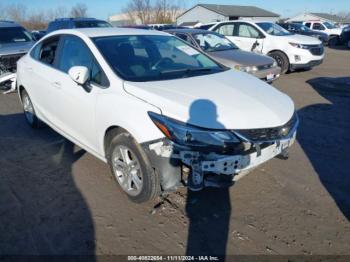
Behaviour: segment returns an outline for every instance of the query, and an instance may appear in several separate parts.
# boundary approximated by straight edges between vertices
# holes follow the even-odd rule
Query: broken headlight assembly
[[[154,123],[166,137],[177,145],[199,151],[222,152],[231,151],[236,149],[241,146],[241,141],[232,131],[228,130],[215,130],[198,127],[152,112],[147,112]]]

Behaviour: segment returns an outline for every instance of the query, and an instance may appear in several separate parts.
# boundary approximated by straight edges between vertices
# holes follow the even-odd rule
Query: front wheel
[[[328,46],[330,47],[334,47],[338,45],[339,43],[339,37],[335,36],[334,36],[330,38],[328,42]]]
[[[121,188],[133,202],[142,203],[151,200],[158,196],[160,191],[160,185],[158,175],[152,168],[147,156],[138,143],[134,140],[130,134],[122,132],[114,134],[109,146],[108,160],[113,176]]]
[[[290,66],[288,57],[283,53],[279,51],[274,51],[270,53],[269,52],[269,56],[275,59],[278,65],[281,69],[281,73],[284,74],[289,70],[289,66]]]
[[[23,107],[24,115],[27,123],[33,128],[39,128],[39,120],[36,115],[32,102],[26,90],[22,90],[21,94],[21,98]]]

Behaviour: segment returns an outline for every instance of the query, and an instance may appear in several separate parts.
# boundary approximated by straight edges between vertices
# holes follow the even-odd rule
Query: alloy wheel
[[[113,173],[119,184],[126,193],[132,196],[136,196],[141,192],[143,185],[143,179],[141,167],[139,161],[136,156],[131,150],[132,149],[122,145],[118,145],[120,146],[116,146],[112,154],[112,161]]]
[[[27,93],[25,92],[24,91],[22,98],[23,107],[25,115],[26,118],[29,123],[32,124],[34,123],[34,114],[35,114],[33,105]]]

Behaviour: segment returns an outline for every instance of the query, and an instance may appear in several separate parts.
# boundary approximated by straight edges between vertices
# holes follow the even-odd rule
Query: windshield
[[[329,29],[333,29],[337,27],[336,26],[328,22],[324,22],[323,24]]]
[[[22,42],[28,42],[33,41],[31,36],[24,28],[18,27],[10,27],[6,28],[0,28],[0,44],[6,44]]]
[[[92,27],[101,28],[110,27],[112,26],[108,23],[104,21],[76,21],[75,24],[76,28],[94,28]]]
[[[175,37],[171,36],[145,35],[136,35],[134,36],[114,36],[94,38],[93,40],[100,51],[115,73],[123,79],[131,81],[154,81],[190,77],[198,75],[209,74],[219,72],[224,70],[221,66],[189,45]]]
[[[193,36],[195,40],[201,48],[204,52],[222,51],[235,49],[239,48],[236,46],[226,38],[223,36],[211,33],[201,33],[193,35]]]
[[[291,35],[291,33],[285,29],[278,25],[273,23],[265,22],[256,23],[256,24],[267,33],[271,35],[278,36],[282,36]]]

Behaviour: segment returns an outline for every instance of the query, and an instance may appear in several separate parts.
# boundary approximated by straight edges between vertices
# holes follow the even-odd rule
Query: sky
[[[283,17],[291,17],[299,13],[308,12],[323,12],[336,14],[339,12],[345,11],[350,12],[350,0],[208,0],[182,0],[186,7],[189,8],[199,3],[223,4],[244,5],[250,5],[259,7],[279,14]],[[44,10],[47,8],[54,8],[58,6],[64,6],[68,11],[75,3],[85,3],[88,8],[88,15],[95,18],[106,19],[111,15],[122,12],[123,8],[127,5],[128,0],[0,0],[0,13],[1,11],[1,6],[19,3],[25,5],[29,10]],[[172,0],[175,2],[178,0]]]

